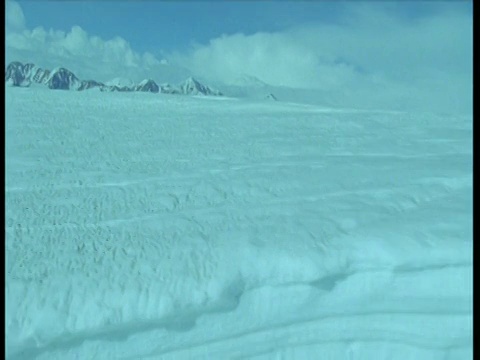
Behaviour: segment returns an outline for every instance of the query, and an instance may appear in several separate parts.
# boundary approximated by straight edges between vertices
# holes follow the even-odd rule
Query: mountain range
[[[5,74],[5,82],[10,86],[28,87],[32,84],[39,84],[44,85],[51,89],[64,90],[73,90],[80,91],[93,88],[97,88],[101,91],[108,92],[118,91],[119,92],[146,92],[172,94],[222,96],[223,94],[219,91],[202,84],[197,80],[191,77],[186,80],[182,83],[176,86],[167,83],[159,85],[152,79],[146,79],[137,84],[127,79],[117,78],[105,83],[93,80],[81,80],[71,71],[63,67],[57,68],[51,71],[46,69],[41,68],[31,63],[23,64],[19,62],[11,62],[7,67]]]

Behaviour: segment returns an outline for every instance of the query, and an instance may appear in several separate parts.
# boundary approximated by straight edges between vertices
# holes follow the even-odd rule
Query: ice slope
[[[211,101],[199,98],[136,93],[54,92],[47,89],[6,88],[6,350],[8,359],[406,359],[472,359],[472,118],[413,113],[375,112],[322,108],[266,101]]]

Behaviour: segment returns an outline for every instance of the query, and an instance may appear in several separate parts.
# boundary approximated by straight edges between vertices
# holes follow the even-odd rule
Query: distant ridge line
[[[131,86],[124,86],[110,85],[94,80],[81,80],[71,71],[62,67],[56,68],[52,71],[41,68],[32,63],[28,63],[24,64],[15,60],[7,66],[5,73],[5,81],[7,85],[15,87],[28,87],[33,83],[44,85],[50,89],[59,90],[72,90],[81,91],[89,89],[96,88],[103,92],[144,92],[170,94],[191,95],[224,96],[221,92],[201,83],[192,77],[190,77],[177,86],[172,85],[167,83],[159,85],[152,79],[145,79],[139,83]]]

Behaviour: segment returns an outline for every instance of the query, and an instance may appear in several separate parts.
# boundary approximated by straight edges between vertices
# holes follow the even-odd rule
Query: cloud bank
[[[339,100],[343,96],[346,102],[369,103],[398,108],[423,107],[431,109],[440,108],[444,111],[470,108],[472,103],[472,60],[473,56],[472,15],[458,10],[453,6],[439,6],[436,12],[424,17],[415,19],[400,19],[390,6],[383,7],[378,3],[368,5],[349,3],[349,9],[338,24],[314,24],[298,27],[281,32],[269,33],[223,35],[204,45],[198,45],[187,54],[173,54],[175,61],[189,68],[195,73],[210,78],[232,83],[242,73],[254,76],[272,85],[321,90],[336,93]]]
[[[18,3],[8,0],[6,4],[6,62],[16,61],[29,62],[48,68],[54,68],[60,66],[66,67],[73,71],[81,78],[94,78],[103,82],[119,76],[131,78],[135,81],[139,81],[147,77],[159,77],[164,81],[171,81],[172,76],[176,78],[187,76],[189,72],[181,69],[168,66],[163,59],[158,59],[150,53],[146,52],[142,54],[135,52],[127,41],[120,37],[106,40],[96,36],[90,35],[79,26],[73,26],[69,32],[60,31],[51,29],[47,31],[42,26],[31,29],[27,28],[23,12]]]

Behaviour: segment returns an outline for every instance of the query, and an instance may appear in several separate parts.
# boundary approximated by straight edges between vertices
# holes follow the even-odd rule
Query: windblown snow
[[[472,118],[462,116],[321,108],[268,101],[214,101],[193,97],[173,97],[164,94],[76,92],[20,87],[6,89],[6,347],[8,359],[402,359],[472,359]]]

